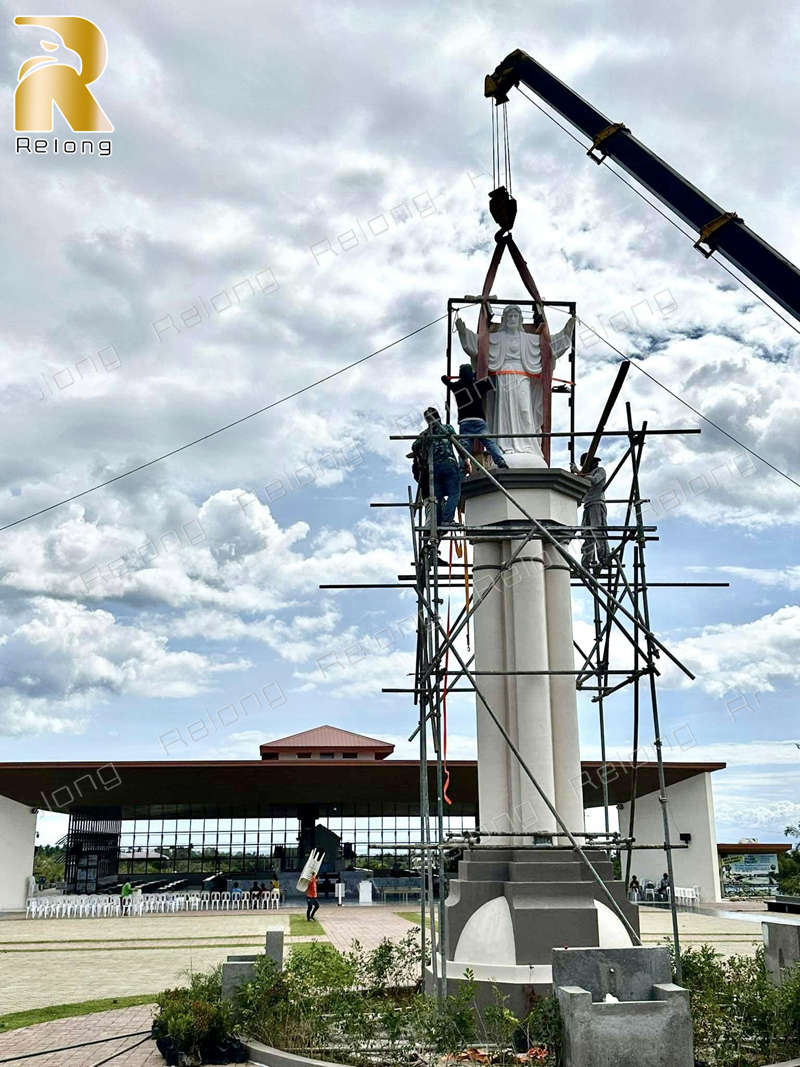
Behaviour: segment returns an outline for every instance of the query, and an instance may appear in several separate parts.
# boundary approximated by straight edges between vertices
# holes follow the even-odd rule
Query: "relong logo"
[[[20,67],[14,98],[15,131],[52,131],[54,104],[74,132],[107,132],[115,129],[89,87],[104,71],[107,60],[107,48],[104,36],[97,26],[87,19],[71,16],[17,16],[14,20],[17,25],[31,25],[52,30],[59,36],[64,47],[76,53],[80,60],[80,70],[52,55],[37,55],[26,60]],[[47,53],[58,52],[59,42],[44,40],[39,43]]]

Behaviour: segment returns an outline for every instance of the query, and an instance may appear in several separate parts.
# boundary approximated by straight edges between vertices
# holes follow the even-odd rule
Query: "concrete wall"
[[[689,833],[693,836],[688,848],[673,851],[675,885],[681,887],[699,886],[702,901],[715,901],[721,899],[712,789],[710,772],[705,772],[671,786],[667,789],[670,833],[672,843],[679,844],[681,833]],[[659,843],[663,841],[663,820],[657,792],[638,798],[636,802],[634,836],[643,843]],[[649,878],[658,884],[665,869],[665,857],[662,851],[638,851],[634,848],[632,871],[642,884]],[[629,806],[625,804],[619,814],[620,833],[626,837],[629,823]]]
[[[0,911],[6,911],[24,909],[27,895],[26,879],[32,874],[35,839],[36,817],[29,807],[4,796],[0,795]]]

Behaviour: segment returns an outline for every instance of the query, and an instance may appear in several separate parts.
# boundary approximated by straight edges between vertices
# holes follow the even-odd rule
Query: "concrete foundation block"
[[[267,955],[281,970],[283,964],[284,934],[283,930],[267,930],[266,935],[266,942],[265,953],[251,954],[233,954],[228,956],[222,966],[222,994],[225,999],[232,999],[240,986],[253,979],[255,972],[255,962]]]
[[[222,992],[223,998],[229,1000],[233,999],[239,987],[252,979],[254,972],[254,962],[238,960],[229,957],[222,965]]]
[[[284,930],[268,930],[266,933],[266,943],[265,948],[266,954],[275,964],[278,969],[282,970],[284,949]]]
[[[564,1025],[564,1067],[694,1067],[693,1038],[688,991],[672,983],[669,959],[666,949],[635,947],[616,950],[592,949],[556,950],[553,954],[554,983]],[[583,977],[589,988],[576,984],[560,984],[555,975]],[[605,1001],[606,994],[619,998],[614,1001]],[[663,976],[667,981],[652,981]],[[624,999],[632,994],[637,999]]]
[[[669,952],[665,947],[654,948],[638,946],[622,949],[593,949],[567,948],[553,950],[553,981],[555,986],[579,987],[589,991],[594,1002],[603,1001],[609,993],[621,1001],[650,1000],[654,986],[664,986],[672,982],[672,970]]]
[[[793,925],[788,923],[770,922],[762,922],[762,933],[765,949],[765,964],[771,979],[776,986],[781,984],[784,972],[800,962],[800,925]]]

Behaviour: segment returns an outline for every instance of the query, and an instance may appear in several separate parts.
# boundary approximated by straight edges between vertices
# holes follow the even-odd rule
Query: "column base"
[[[509,999],[508,1005],[515,1014],[527,1014],[531,997],[552,992],[552,949],[570,947],[626,948],[633,944],[629,934],[577,853],[545,848],[465,851],[446,901],[448,938],[448,988],[454,991],[464,979],[464,970],[471,969],[479,985],[479,1003],[492,1003],[495,983]],[[626,899],[623,881],[614,880],[612,865],[605,852],[586,853],[632,927],[638,932],[638,909]]]

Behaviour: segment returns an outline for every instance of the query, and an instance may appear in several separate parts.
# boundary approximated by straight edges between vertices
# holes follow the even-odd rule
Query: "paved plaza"
[[[304,914],[301,908],[286,908],[277,913],[218,912],[156,915],[137,918],[28,920],[12,919],[0,922],[0,1013],[98,998],[154,993],[182,981],[187,969],[206,969],[235,951],[256,951],[263,945],[266,929],[284,929],[288,946],[313,937],[289,936],[289,914]],[[149,1028],[153,1008],[145,1005],[38,1024],[0,1035],[0,1059],[119,1034],[128,1034]],[[309,928],[339,949],[346,949],[355,938],[368,948],[377,945],[383,937],[400,938],[415,925],[394,906],[346,907],[331,905],[321,908],[318,926]],[[679,914],[683,948],[708,942],[724,955],[754,953],[762,938],[759,923],[724,916],[688,912]],[[42,1057],[30,1061],[41,1067],[92,1067],[108,1056],[137,1042],[136,1037]],[[671,932],[670,912],[661,909],[641,908],[641,926],[644,944],[660,944]],[[153,1067],[164,1063],[151,1040],[111,1061],[120,1067]]]

